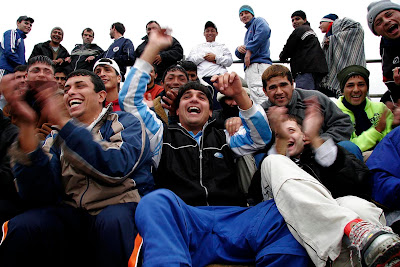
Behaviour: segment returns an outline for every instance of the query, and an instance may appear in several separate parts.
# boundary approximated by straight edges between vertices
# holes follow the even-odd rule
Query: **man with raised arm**
[[[181,87],[171,108],[171,114],[175,109],[181,123],[172,122],[167,126],[160,121],[142,99],[150,76],[151,64],[159,51],[171,44],[173,38],[158,31],[151,34],[145,50],[132,69],[120,93],[120,105],[122,109],[130,112],[143,121],[150,138],[154,164],[156,168],[156,186],[172,190],[161,189],[142,199],[143,204],[136,214],[136,223],[143,225],[138,228],[144,240],[144,264],[151,266],[204,266],[211,263],[256,263],[260,266],[307,266],[308,260],[302,247],[288,234],[288,230],[276,210],[273,202],[265,202],[253,208],[237,207],[246,205],[244,198],[238,187],[238,180],[235,172],[234,155],[245,155],[263,147],[270,141],[271,135],[265,113],[259,105],[253,104],[242,86],[238,74],[230,73],[213,77],[214,85],[224,94],[233,98],[239,107],[244,124],[236,135],[230,136],[225,131],[216,129],[209,119],[212,113],[212,96],[208,88],[192,81]]]
[[[0,248],[1,266],[23,266],[27,265],[56,266],[134,266],[137,260],[135,247],[137,235],[134,219],[135,210],[140,197],[152,189],[153,179],[150,172],[151,160],[148,137],[140,121],[127,112],[113,112],[111,105],[104,107],[106,96],[106,89],[101,79],[95,73],[85,70],[78,70],[70,74],[65,85],[63,96],[55,94],[56,83],[39,83],[39,89],[35,95],[42,113],[48,118],[53,130],[42,145],[36,136],[35,125],[35,113],[21,95],[14,90],[16,84],[12,77],[5,76],[1,85],[20,130],[19,137],[12,147],[11,155],[15,165],[14,172],[19,193],[21,197],[35,207],[7,221],[3,226],[4,235]]]

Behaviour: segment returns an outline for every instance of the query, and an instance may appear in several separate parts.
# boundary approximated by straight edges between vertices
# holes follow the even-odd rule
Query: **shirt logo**
[[[393,64],[397,64],[400,63],[399,56],[396,56],[393,60]]]
[[[119,47],[114,47],[113,50],[113,52],[117,52],[119,49]]]
[[[214,157],[222,159],[223,158],[225,157],[219,152],[216,152],[214,155]]]

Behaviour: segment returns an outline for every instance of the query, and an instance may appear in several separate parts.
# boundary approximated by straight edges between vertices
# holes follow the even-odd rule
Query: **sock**
[[[362,219],[358,218],[359,219],[355,219],[351,221],[346,225],[344,229],[344,232],[348,237],[354,225],[358,223],[359,222],[363,221]]]

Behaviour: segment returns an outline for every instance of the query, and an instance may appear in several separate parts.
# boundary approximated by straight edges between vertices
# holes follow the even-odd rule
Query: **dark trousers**
[[[65,205],[31,209],[6,222],[3,226],[4,238],[0,246],[0,259],[2,267],[15,266],[121,266],[128,266],[128,260],[135,261],[136,259],[135,239],[137,235],[134,219],[137,203],[124,203],[108,206],[95,216],[89,215],[86,211]]]

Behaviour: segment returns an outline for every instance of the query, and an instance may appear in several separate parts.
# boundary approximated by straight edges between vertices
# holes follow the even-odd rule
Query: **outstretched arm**
[[[119,94],[119,102],[122,110],[131,113],[145,125],[150,141],[150,148],[153,155],[153,163],[157,168],[161,153],[163,134],[163,124],[161,120],[157,118],[156,114],[152,111],[149,108],[144,100],[143,96],[147,88],[147,84],[150,78],[149,72],[150,73],[152,69],[151,65],[159,51],[169,46],[172,41],[172,37],[166,34],[165,31],[153,32],[149,38],[149,41],[144,50],[140,58],[136,60],[135,64],[129,73]]]
[[[238,104],[240,111],[240,116],[243,122],[243,126],[232,136],[225,130],[227,142],[234,153],[240,156],[251,153],[263,148],[267,144],[271,141],[271,132],[264,109],[259,105],[253,103],[243,88],[240,80],[237,74],[233,72],[234,73],[227,73],[217,76],[213,76],[211,80],[214,82],[214,86],[222,93],[233,98]]]

